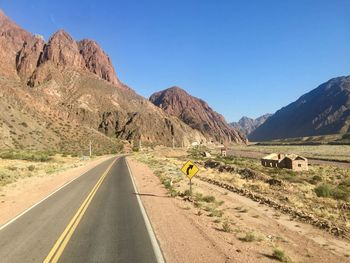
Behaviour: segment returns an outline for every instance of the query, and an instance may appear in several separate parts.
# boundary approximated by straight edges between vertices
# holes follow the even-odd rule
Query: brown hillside
[[[62,30],[55,33],[46,43],[41,37],[32,35],[19,27],[2,13],[0,13],[1,36],[0,41],[1,49],[0,56],[8,63],[1,63],[0,72],[0,106],[2,110],[0,114],[1,148],[50,149],[80,151],[86,148],[89,140],[98,145],[99,149],[113,150],[119,146],[119,140],[126,140],[130,142],[139,141],[167,145],[171,145],[174,138],[177,145],[187,145],[195,141],[199,142],[206,140],[203,136],[176,118],[168,115],[119,81],[109,58],[96,42],[87,40],[77,42],[66,32]],[[12,52],[5,52],[6,48]]]
[[[226,122],[223,116],[211,109],[207,103],[201,99],[195,98],[179,87],[174,87],[155,93],[149,99],[149,100],[169,114],[177,117],[193,128],[202,132],[208,139],[219,142],[231,142],[242,143],[246,142],[246,137],[237,131]]]

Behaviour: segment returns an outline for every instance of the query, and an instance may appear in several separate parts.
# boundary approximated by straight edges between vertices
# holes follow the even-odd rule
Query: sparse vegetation
[[[0,158],[14,160],[14,159],[21,160],[34,161],[45,162],[49,161],[54,153],[50,152],[38,152],[20,151],[6,151],[0,153]]]
[[[257,233],[253,231],[249,232],[247,232],[244,237],[243,237],[239,239],[246,242],[261,241],[262,239],[262,237]]]
[[[34,171],[35,169],[35,165],[29,165],[28,168],[29,171]]]
[[[222,224],[222,229],[224,232],[231,233],[232,231],[232,229],[228,220],[225,220]]]
[[[281,262],[283,262],[287,263],[291,262],[290,258],[285,254],[284,250],[283,250],[280,248],[276,248],[273,250],[272,257]]]

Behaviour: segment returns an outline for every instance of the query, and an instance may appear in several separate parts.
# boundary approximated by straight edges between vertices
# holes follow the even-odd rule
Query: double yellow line
[[[66,246],[74,232],[88,207],[97,191],[100,186],[117,159],[115,159],[108,167],[102,175],[92,190],[82,204],[70,222],[53,247],[50,251],[48,255],[43,262],[46,263],[53,263],[58,261],[64,250]]]

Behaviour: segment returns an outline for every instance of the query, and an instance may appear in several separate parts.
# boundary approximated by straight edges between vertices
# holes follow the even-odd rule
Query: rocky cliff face
[[[206,102],[190,95],[185,91],[178,87],[174,87],[155,93],[150,97],[150,101],[170,115],[177,117],[193,128],[201,132],[210,140],[218,142],[226,142],[246,143],[246,137],[237,131],[228,124],[226,122],[223,116],[212,110]]]
[[[237,122],[234,122],[230,123],[231,126],[240,131],[249,138],[249,134],[253,132],[256,128],[263,124],[272,114],[266,114],[264,115],[259,117],[255,119],[254,119],[244,116]]]
[[[132,142],[142,140],[144,146],[148,143],[157,144],[172,145],[173,137],[177,146],[188,145],[194,142],[206,141],[204,136],[199,132],[191,128],[178,119],[165,113],[161,110],[119,81],[109,58],[96,42],[89,40],[76,41],[66,32],[62,30],[58,31],[46,42],[39,36],[35,36],[22,29],[0,12],[0,60],[0,128],[0,148],[53,149],[78,152],[87,147],[89,140],[92,140],[96,147],[110,151],[118,147],[120,140]]]
[[[276,139],[310,136],[332,134],[342,134],[350,132],[350,76],[345,76],[332,79],[300,97],[298,100],[279,110],[273,115],[262,125],[250,134],[250,139],[254,141],[260,141]]]
[[[116,85],[120,84],[120,83],[116,75],[111,61],[107,54],[105,53],[95,41],[86,39],[78,42],[78,46],[81,54],[84,59],[85,65],[88,70],[93,73],[97,75],[101,78],[110,82]]]

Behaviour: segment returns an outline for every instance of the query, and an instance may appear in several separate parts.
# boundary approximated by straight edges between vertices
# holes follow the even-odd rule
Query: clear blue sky
[[[223,114],[228,121],[238,120],[242,115],[256,117],[267,112],[272,113],[296,99],[301,95],[333,77],[350,74],[350,0],[266,0],[216,1],[210,0],[108,1],[38,0],[32,1],[0,0],[0,8],[24,28],[34,33],[42,34],[46,39],[59,28],[65,28],[75,39],[90,38],[96,40],[110,56],[120,79],[146,98],[155,91],[177,85],[185,89],[190,93],[205,100],[217,111]]]

